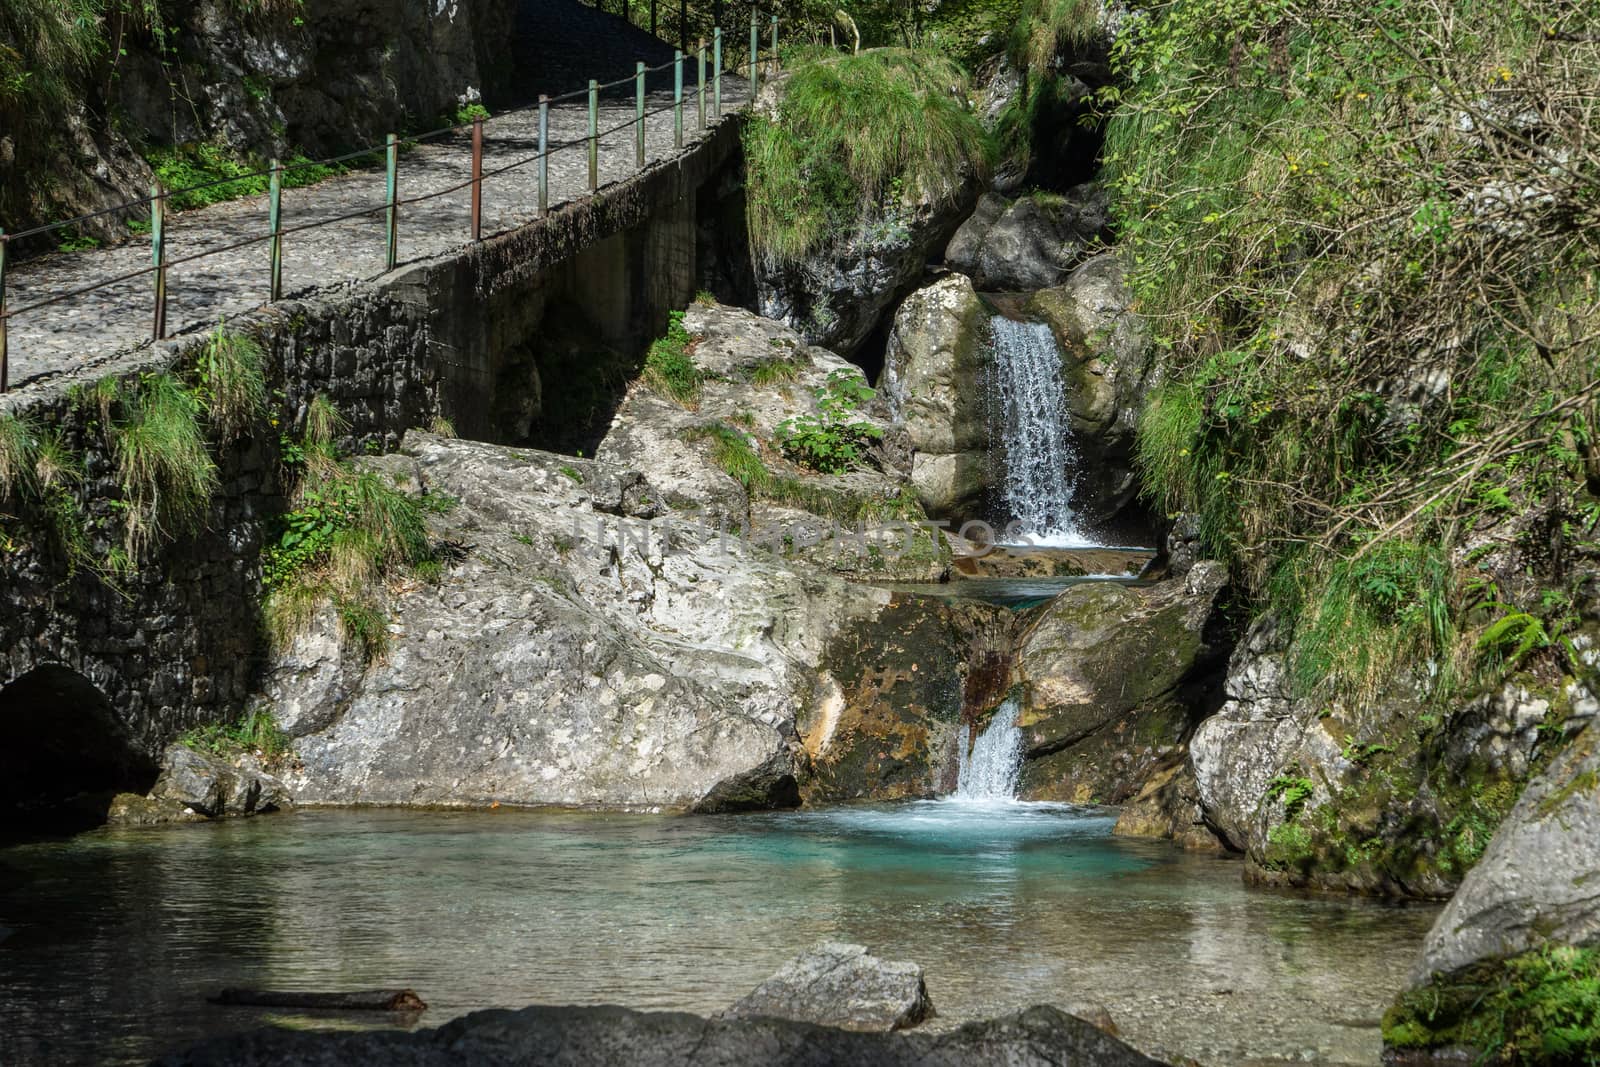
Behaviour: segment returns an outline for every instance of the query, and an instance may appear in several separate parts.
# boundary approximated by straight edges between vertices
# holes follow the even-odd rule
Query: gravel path
[[[152,262],[149,238],[136,238],[116,247],[43,256],[13,266],[7,276],[7,307],[17,313],[9,322],[10,388],[107,361],[150,343],[155,275],[147,274],[28,311],[29,304],[146,268]],[[286,298],[384,273],[384,172],[374,168],[283,193],[283,228],[287,230],[373,208],[372,213],[285,235],[283,243],[283,290]],[[629,69],[637,58],[651,64],[672,59],[672,48],[583,5],[540,3],[521,22],[517,52],[519,69],[544,72],[521,80],[531,94],[551,90],[544,78],[567,74],[589,56],[597,73]],[[168,336],[211,328],[219,320],[248,312],[267,302],[270,245],[263,241],[168,267]],[[537,216],[537,109],[499,115],[485,124],[482,225],[485,238],[527,223]],[[168,216],[166,238],[168,263],[268,234],[266,196],[254,196]],[[399,209],[399,263],[427,259],[469,243],[470,188],[461,189]],[[403,151],[397,177],[401,202],[462,184],[470,179],[470,133],[463,131]],[[602,96],[599,118],[599,180],[602,187],[635,174],[634,90],[631,83]],[[646,165],[676,155],[670,69],[650,80],[646,126]],[[582,144],[549,156],[549,204],[553,207],[588,196],[587,151]],[[549,135],[553,146],[587,137],[587,102],[582,96],[551,107]],[[685,61],[685,150],[700,138],[693,57]],[[748,101],[746,81],[725,74],[723,85],[724,116]],[[708,59],[707,128],[714,127]],[[558,40],[563,44],[559,63],[550,57]],[[556,35],[549,20],[560,17],[564,30]],[[520,167],[496,174],[497,169],[526,160]],[[575,24],[587,28],[584,34],[569,33]]]

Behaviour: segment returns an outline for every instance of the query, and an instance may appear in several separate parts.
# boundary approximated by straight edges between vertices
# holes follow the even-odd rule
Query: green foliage
[[[459,125],[468,125],[478,121],[487,121],[491,116],[489,111],[482,103],[472,102],[458,107],[454,113],[454,124]]]
[[[170,190],[190,189],[201,185],[209,186],[169,197],[168,204],[172,210],[188,210],[247,196],[266,194],[270,179],[260,172],[266,168],[260,159],[238,157],[222,146],[210,143],[197,143],[170,149],[157,149],[149,153],[148,160],[157,178]],[[310,185],[345,172],[347,166],[315,163],[303,155],[296,155],[286,161],[282,179],[285,189]]]
[[[858,371],[842,369],[832,372],[824,386],[816,390],[817,412],[803,414],[787,420],[778,427],[778,441],[785,454],[798,463],[824,473],[842,473],[860,463],[868,447],[882,437],[882,430],[871,423],[855,417],[860,407],[875,394]]]
[[[684,325],[684,311],[674,311],[669,314],[669,324],[666,334],[652,342],[646,356],[643,379],[651,388],[684,406],[692,408],[697,402],[702,379],[702,375],[689,352],[693,340]]]
[[[266,387],[261,346],[255,339],[241,334],[230,333],[219,323],[198,362],[198,397],[207,414],[212,429],[225,441],[244,437],[264,416],[266,404]]]
[[[791,70],[775,119],[753,116],[746,128],[747,218],[753,248],[773,262],[796,262],[831,243],[849,239],[864,224],[892,224],[899,216],[902,201],[915,191],[935,202],[947,202],[961,187],[966,172],[986,169],[990,153],[986,134],[964,101],[965,77],[951,61],[902,49],[882,49],[854,55],[812,59]]]
[[[799,376],[800,367],[794,360],[780,357],[761,360],[749,369],[749,379],[752,385],[764,386],[793,381]]]
[[[1593,1063],[1600,1059],[1600,949],[1547,945],[1507,959],[1478,963],[1453,976],[1437,976],[1426,985],[1401,994],[1382,1019],[1385,1044],[1400,1049],[1430,1049],[1461,1047],[1477,1051],[1480,1062],[1519,1064]]]
[[[1578,513],[1600,353],[1600,186],[1592,173],[1552,182],[1543,158],[1592,158],[1600,146],[1600,129],[1580,116],[1600,91],[1600,42],[1579,10],[1558,0],[1516,0],[1489,17],[1479,0],[1407,0],[1355,7],[1332,0],[1176,0],[1144,10],[1113,46],[1119,84],[1107,90],[1106,175],[1137,306],[1171,370],[1139,425],[1138,462],[1151,498],[1167,511],[1196,514],[1207,551],[1227,560],[1245,597],[1272,602],[1295,627],[1292,657],[1297,688],[1369,696],[1384,683],[1422,678],[1437,697],[1484,669],[1511,669],[1553,643],[1552,616],[1530,604],[1508,605],[1486,639],[1472,633],[1460,555],[1475,532],[1539,506],[1561,517]],[[1541,116],[1531,134],[1503,121],[1511,113]],[[1538,197],[1484,198],[1497,188],[1540,190]],[[1542,140],[1535,154],[1511,148],[1527,136]]]
[[[137,558],[159,538],[177,536],[197,530],[203,522],[219,480],[199,419],[200,400],[171,374],[144,375],[132,395],[124,399],[125,418],[114,426],[113,437],[119,486],[127,506],[125,517],[125,547],[130,557]]]
[[[282,763],[292,752],[292,739],[280,729],[272,713],[264,708],[254,708],[234,722],[208,724],[189,729],[178,738],[178,742],[196,751],[230,759],[252,754],[269,767]]]
[[[707,440],[712,444],[714,462],[747,489],[763,489],[769,484],[771,477],[750,437],[745,433],[722,422],[713,422],[690,428],[685,435],[688,440]]]
[[[1281,798],[1284,807],[1285,819],[1291,822],[1296,818],[1314,792],[1313,783],[1307,778],[1299,776],[1278,776],[1271,781],[1267,792],[1264,797],[1264,803],[1269,804]]]
[[[32,514],[53,549],[66,564],[69,575],[81,564],[94,565],[84,517],[75,494],[82,479],[81,460],[66,447],[59,430],[44,431],[34,422],[10,415],[0,415],[0,509],[9,505]],[[0,528],[0,544],[13,552],[18,545]],[[0,510],[0,518],[8,517]]]

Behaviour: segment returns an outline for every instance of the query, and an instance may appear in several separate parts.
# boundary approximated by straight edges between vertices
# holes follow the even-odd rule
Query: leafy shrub
[[[854,417],[862,405],[875,394],[857,371],[842,369],[832,372],[824,386],[815,391],[818,412],[803,414],[787,420],[778,427],[779,443],[785,454],[797,462],[824,473],[841,473],[860,463],[868,447],[882,437],[882,430],[871,423]]]

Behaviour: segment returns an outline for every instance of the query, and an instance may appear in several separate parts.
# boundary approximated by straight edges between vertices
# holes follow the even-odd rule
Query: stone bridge
[[[171,340],[149,344],[149,278],[98,291],[88,304],[64,302],[15,319],[10,335],[13,391],[0,397],[0,411],[62,432],[62,443],[82,456],[85,476],[76,496],[95,530],[115,530],[120,499],[113,452],[94,407],[72,387],[191,364],[219,319],[261,340],[279,424],[294,425],[315,395],[326,395],[351,423],[346,448],[364,452],[391,449],[407,429],[448,418],[463,437],[571,451],[591,449],[653,336],[702,288],[733,304],[752,302],[743,215],[739,112],[748,95],[744,80],[724,78],[722,118],[709,113],[703,132],[691,98],[682,151],[675,149],[671,111],[647,120],[647,165],[635,168],[632,130],[601,139],[601,190],[587,195],[587,155],[579,148],[551,157],[549,213],[536,218],[535,165],[493,176],[485,185],[484,240],[468,241],[467,190],[429,201],[401,217],[402,265],[383,273],[382,221],[364,218],[303,231],[285,242],[286,299],[266,304],[266,250],[262,244],[196,261],[172,272]],[[120,580],[69,568],[44,537],[5,539],[6,515],[0,524],[0,720],[8,732],[0,766],[0,821],[9,801],[85,787],[142,788],[163,745],[183,729],[240,715],[260,667],[259,562],[265,522],[285,507],[276,430],[214,449],[222,482],[202,533],[163,545]],[[10,306],[149,263],[148,241],[30,262],[12,272]],[[231,244],[264,224],[261,197],[175,216],[171,232],[175,255]],[[285,195],[292,222],[342,214],[382,193],[383,176],[363,171]],[[416,148],[400,161],[403,196],[464,181],[470,159],[459,137]],[[485,172],[538,150],[531,112],[488,122]],[[552,112],[552,141],[574,140],[588,124],[581,98]],[[659,61],[662,44],[615,21],[613,44],[642,43],[646,62]],[[632,119],[632,98],[603,104],[601,130]],[[113,546],[102,532],[91,550],[102,555]],[[650,108],[672,99],[652,86]]]

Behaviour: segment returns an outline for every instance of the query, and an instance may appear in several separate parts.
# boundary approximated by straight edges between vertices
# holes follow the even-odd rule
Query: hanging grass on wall
[[[261,345],[254,338],[229,332],[220,324],[212,334],[198,362],[198,394],[212,428],[225,441],[234,440],[244,436],[259,423],[265,413],[267,394]]]
[[[919,195],[937,203],[948,203],[972,173],[985,171],[990,159],[990,143],[975,114],[965,105],[966,77],[955,63],[938,56],[901,49],[877,49],[850,56],[810,58],[789,73],[775,120],[755,115],[746,127],[747,217],[752,247],[773,262],[796,262],[833,241],[849,239],[863,219],[896,213],[903,199]]]
[[[112,431],[118,478],[125,500],[125,547],[130,556],[138,558],[160,539],[184,535],[201,527],[219,482],[217,468],[209,452],[200,420],[201,407],[198,397],[170,373],[146,375],[122,404],[127,414]]]

